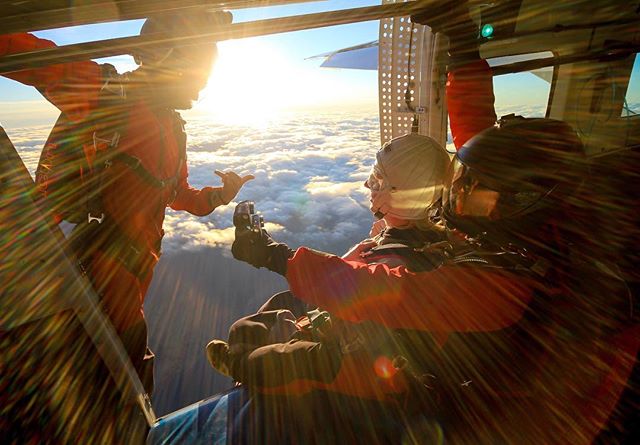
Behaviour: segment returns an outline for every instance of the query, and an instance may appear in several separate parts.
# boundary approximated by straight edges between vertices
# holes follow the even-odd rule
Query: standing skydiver
[[[147,348],[147,329],[143,313],[143,302],[161,252],[162,229],[166,206],[204,217],[219,206],[228,204],[252,175],[241,177],[233,172],[215,172],[222,180],[223,186],[195,189],[187,182],[186,137],[183,120],[175,110],[189,109],[205,86],[217,54],[216,43],[180,46],[174,43],[179,37],[208,32],[221,24],[230,22],[230,14],[191,9],[154,16],[145,21],[140,34],[165,37],[165,44],[139,51],[133,56],[140,66],[130,73],[118,74],[113,66],[87,61],[68,63],[10,73],[7,77],[36,88],[62,112],[45,145],[36,174],[36,181],[54,215],[77,223],[70,237],[70,243],[100,298],[148,392],[153,390],[153,356]],[[0,55],[56,47],[53,42],[26,33],[0,35]]]
[[[491,70],[479,56],[476,26],[471,21],[465,8],[449,8],[450,2],[443,2],[443,7],[412,18],[450,36],[450,68],[447,85],[447,97],[454,142],[458,150],[444,184],[443,217],[449,230],[449,242],[431,246],[434,254],[440,252],[440,262],[427,271],[413,271],[405,265],[367,264],[301,247],[294,251],[268,237],[238,234],[233,247],[234,256],[257,267],[266,267],[286,277],[293,296],[313,307],[330,312],[332,317],[352,323],[372,323],[397,331],[399,346],[394,368],[410,369],[417,377],[436,376],[433,383],[439,402],[433,415],[439,421],[447,443],[591,443],[606,422],[624,388],[640,343],[638,328],[629,315],[629,299],[622,285],[606,273],[607,267],[580,250],[583,234],[575,225],[577,191],[584,175],[583,145],[574,130],[564,122],[551,119],[502,118],[495,126]],[[320,387],[334,386],[351,389],[373,371],[359,367],[347,369],[344,363],[335,371],[336,379]],[[412,435],[413,420],[407,419],[405,426]]]

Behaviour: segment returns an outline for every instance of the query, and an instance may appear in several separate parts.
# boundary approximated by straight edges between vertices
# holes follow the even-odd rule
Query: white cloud
[[[368,195],[362,184],[366,178],[373,162],[374,154],[379,145],[377,116],[363,113],[346,115],[342,113],[333,114],[293,115],[288,119],[277,120],[264,127],[218,125],[195,115],[187,124],[189,139],[189,182],[196,187],[221,184],[213,170],[234,170],[241,174],[254,174],[256,179],[246,184],[236,200],[250,199],[256,202],[256,207],[264,216],[266,221],[278,224],[280,240],[291,243],[293,247],[306,244],[316,248],[341,251],[365,236],[372,221],[367,205]],[[200,246],[229,244],[231,231],[233,204],[219,209],[207,217],[199,218],[169,210],[166,222],[165,251],[176,249],[192,249]],[[221,231],[221,234],[203,234],[207,231]],[[187,226],[184,221],[194,221]]]
[[[30,174],[34,176],[42,148],[44,145],[50,131],[51,125],[37,125],[36,126],[9,128],[6,129],[7,134],[17,150]]]
[[[232,218],[235,203],[247,199],[255,201],[256,207],[264,216],[268,229],[280,241],[290,243],[292,247],[303,245],[340,253],[366,235],[372,220],[368,207],[368,194],[362,185],[369,172],[379,145],[377,116],[368,112],[354,113],[293,114],[277,119],[265,126],[255,127],[251,125],[222,125],[202,116],[189,116],[187,127],[188,137],[189,182],[195,187],[221,184],[220,179],[214,174],[214,170],[233,170],[241,174],[254,174],[256,179],[247,183],[233,203],[219,208],[209,216],[197,217],[184,212],[167,211],[164,227],[166,232],[163,247],[165,253],[180,250],[191,250],[214,246],[229,246],[233,239]],[[10,136],[30,171],[34,172],[43,145],[49,132],[48,125],[12,129]]]

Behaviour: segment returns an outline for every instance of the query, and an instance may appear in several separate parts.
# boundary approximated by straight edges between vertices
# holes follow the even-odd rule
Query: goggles
[[[446,178],[443,193],[443,206],[448,214],[463,217],[476,217],[494,221],[509,218],[536,208],[538,203],[555,189],[555,186],[546,191],[527,190],[521,191],[511,190],[507,187],[500,186],[483,175],[462,163],[457,156],[453,160]]]

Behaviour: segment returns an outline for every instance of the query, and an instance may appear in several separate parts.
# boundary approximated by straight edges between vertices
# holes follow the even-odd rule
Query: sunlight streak
[[[194,107],[194,111],[209,112],[227,124],[245,124],[261,127],[277,116],[279,111],[292,103],[291,92],[297,89],[297,81],[288,75],[291,68],[285,58],[276,49],[261,41],[254,39],[219,43],[219,57],[207,86],[200,96],[200,100]]]

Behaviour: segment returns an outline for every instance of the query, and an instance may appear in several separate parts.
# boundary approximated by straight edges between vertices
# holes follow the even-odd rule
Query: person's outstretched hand
[[[220,197],[225,205],[232,201],[245,183],[256,178],[252,175],[240,176],[233,171],[223,172],[216,169],[215,174],[221,178],[223,185],[220,193]]]
[[[287,266],[288,259],[292,257],[295,252],[283,243],[278,243],[272,239],[266,231],[259,233],[247,230],[236,229],[235,234],[235,239],[232,245],[232,253],[235,259],[248,263],[257,268],[264,267],[283,276],[286,276]]]

